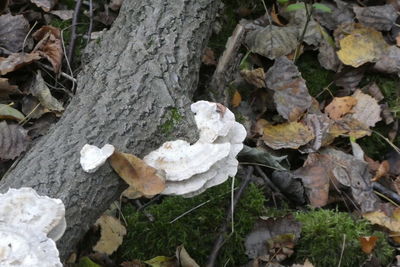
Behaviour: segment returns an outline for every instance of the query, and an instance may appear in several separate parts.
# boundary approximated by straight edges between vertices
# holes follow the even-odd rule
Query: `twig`
[[[155,220],[154,216],[148,212],[144,209],[143,212],[146,217],[147,217],[150,222],[154,222]],[[134,202],[135,204],[138,208],[139,209],[144,206],[143,205],[140,201],[141,200],[135,200]]]
[[[93,27],[93,1],[91,0],[89,2],[89,20],[90,18],[89,26],[87,34],[87,38],[86,47],[91,39],[91,35]]]
[[[340,257],[339,261],[338,266],[339,267],[341,266],[341,262],[342,260],[345,247],[346,238],[346,234],[343,234],[343,243]]]
[[[65,78],[73,82],[73,83],[77,83],[77,80],[73,77],[63,72],[60,72],[60,75]],[[47,65],[40,62],[36,62],[39,66],[44,68],[50,71],[54,71],[53,68]]]
[[[227,229],[233,213],[240,198],[251,179],[254,170],[252,166],[249,166],[247,170],[246,176],[239,189],[235,195],[233,202],[233,203],[229,208],[227,215],[226,221],[224,223],[221,227],[219,233],[220,233],[214,244],[211,254],[208,259],[207,265],[205,266],[210,267],[216,266],[215,265],[215,263],[218,256],[219,251],[222,247],[227,239],[225,237],[226,234],[228,229]]]
[[[25,37],[23,41],[22,50],[23,53],[24,51],[24,50],[26,42],[27,39],[37,24],[37,21],[35,21],[34,25],[33,25]]]
[[[388,189],[379,183],[375,182],[373,182],[373,188],[380,193],[391,200],[397,204],[400,204],[400,195],[394,192],[389,189]]]
[[[170,224],[176,221],[193,211],[197,209],[198,208],[199,208],[208,203],[212,200],[211,199],[206,201],[202,203],[201,203],[198,205],[183,213],[169,222]]]
[[[267,184],[274,192],[279,193],[280,193],[279,187],[278,189],[275,185],[268,177],[263,171],[260,166],[257,166],[256,164],[255,168],[259,175],[261,175],[264,180]]]
[[[301,33],[298,45],[296,48],[294,58],[293,60],[295,63],[299,55],[302,43],[304,39],[308,25],[311,20],[312,12],[312,10],[309,10],[307,5],[307,1],[304,1],[304,4],[306,12],[306,20],[302,33]]]
[[[68,51],[68,55],[67,57],[70,64],[72,65],[75,47],[76,37],[77,39],[76,32],[76,27],[78,22],[80,10],[82,4],[82,0],[77,0],[75,7],[74,14],[72,22],[71,35],[70,43]]]

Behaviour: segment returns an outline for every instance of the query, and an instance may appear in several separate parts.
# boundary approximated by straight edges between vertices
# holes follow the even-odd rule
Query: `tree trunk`
[[[107,143],[113,144],[119,151],[131,153],[142,157],[165,141],[180,138],[192,141],[196,139],[196,128],[189,108],[192,96],[197,85],[201,54],[210,34],[211,26],[218,8],[219,0],[152,0],[134,1],[126,0],[112,28],[102,36],[100,42],[92,42],[87,50],[84,69],[79,76],[77,92],[61,119],[51,130],[48,135],[39,140],[33,147],[0,183],[0,192],[6,192],[8,188],[33,187],[40,194],[62,199],[66,207],[67,230],[62,239],[57,243],[62,259],[66,259],[83,235],[95,221],[119,196],[125,186],[122,181],[107,164],[92,174],[84,173],[79,163],[80,150],[86,143],[102,146]]]

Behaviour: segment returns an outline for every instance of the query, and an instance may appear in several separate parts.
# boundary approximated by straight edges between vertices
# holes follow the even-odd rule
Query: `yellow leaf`
[[[380,225],[385,227],[394,232],[400,232],[400,208],[394,208],[394,210],[388,215],[383,211],[379,210],[363,214],[363,217],[370,221],[371,223]]]
[[[365,27],[359,24],[357,24],[354,30],[347,36],[340,40],[340,49],[337,53],[338,57],[344,64],[353,66],[354,67],[358,67],[368,62],[376,62],[382,55],[389,46],[388,45],[383,38],[382,33],[372,28]]]
[[[175,259],[172,257],[161,256],[157,256],[153,258],[146,261],[144,262],[147,264],[151,266],[152,267],[171,267],[176,266],[175,263]]]
[[[116,151],[110,158],[110,163],[112,167],[119,175],[122,179],[137,191],[138,191],[144,195],[153,195],[157,194],[161,192],[165,189],[165,179],[161,175],[157,174],[157,170],[153,167],[149,166],[142,160],[135,156],[130,154],[122,153]]]
[[[119,220],[111,216],[107,215],[103,215],[96,221],[95,225],[99,225],[101,228],[101,238],[93,248],[94,251],[101,253],[105,253],[110,256],[114,251],[116,251],[123,241],[123,237],[126,233],[126,228],[121,224]]]
[[[242,100],[242,98],[239,92],[236,90],[232,98],[231,105],[232,103],[232,107],[234,107],[234,108],[239,106]]]
[[[301,123],[297,122],[290,122],[277,125],[269,125],[265,127],[262,138],[267,145],[274,149],[289,148],[297,149],[302,145],[306,144],[314,138],[313,132],[305,125]]]

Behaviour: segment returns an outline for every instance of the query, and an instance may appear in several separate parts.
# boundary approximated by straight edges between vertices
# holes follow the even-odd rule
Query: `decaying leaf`
[[[176,252],[176,257],[178,262],[178,266],[185,267],[199,267],[199,266],[190,256],[183,245],[181,245],[177,247]]]
[[[329,116],[330,118],[334,120],[338,120],[343,116],[351,111],[354,106],[356,105],[357,101],[354,97],[350,96],[346,96],[348,97],[335,97],[329,105],[325,107],[325,111]]]
[[[262,29],[258,29],[248,33],[245,40],[246,44],[252,52],[259,54],[266,57],[270,59],[274,59],[278,57],[284,56],[289,54],[296,49],[298,41],[297,42],[298,31],[297,27],[292,26],[290,27],[281,27],[270,25]]]
[[[27,19],[25,19],[23,15],[12,16],[10,13],[0,16],[0,46],[14,53],[22,50],[23,42],[28,33],[29,29],[29,23]]]
[[[369,254],[371,254],[374,248],[375,248],[376,242],[378,239],[378,237],[376,236],[363,236],[359,238],[361,246],[361,250],[362,249],[364,253]]]
[[[295,175],[290,171],[274,170],[270,178],[273,183],[277,186],[282,193],[295,203],[300,204],[305,204],[306,200],[305,196],[306,196],[304,187],[302,183],[299,179],[296,179]]]
[[[257,88],[262,88],[266,87],[265,80],[265,76],[264,69],[262,68],[256,68],[258,69],[251,70],[247,70],[247,69],[240,71],[240,73],[247,82],[253,85]]]
[[[377,100],[378,102],[384,99],[384,96],[381,91],[377,84],[374,82],[368,84],[361,89],[365,94],[366,92]]]
[[[274,91],[274,100],[278,113],[286,119],[290,121],[297,121],[311,105],[311,101],[312,99],[308,92],[305,81],[301,76],[301,74],[294,63],[285,57],[276,58],[274,65],[270,68],[266,74],[266,86]]]
[[[157,173],[157,170],[149,166],[142,160],[133,155],[119,152],[115,151],[113,155],[109,159],[110,163],[113,168],[126,183],[130,185],[135,190],[145,195],[155,195],[161,193],[165,188],[165,181],[163,177]]]
[[[100,226],[101,230],[101,235],[100,239],[97,243],[93,248],[94,251],[101,253],[105,253],[110,256],[114,251],[116,251],[121,244],[123,240],[123,236],[126,235],[126,228],[121,224],[119,220],[111,216],[107,215],[103,215],[96,221],[95,225]]]
[[[43,9],[44,11],[49,12],[58,2],[58,0],[30,0],[31,2],[35,4],[39,7]]]
[[[372,28],[365,27],[358,25],[356,25],[354,30],[350,34],[339,41],[341,49],[337,53],[338,57],[344,64],[349,65],[354,67],[358,67],[368,62],[375,62],[379,60],[389,47],[389,46],[383,38],[382,33]]]
[[[375,63],[374,68],[376,70],[385,73],[400,73],[400,48],[395,46],[390,46],[377,62]]]
[[[15,94],[19,94],[23,93],[18,89],[18,86],[9,84],[9,82],[7,78],[0,78],[0,99],[8,99],[9,97],[9,95]]]
[[[287,216],[275,218],[268,218],[264,220],[261,219],[257,221],[253,229],[246,237],[245,244],[246,250],[246,254],[249,258],[254,259],[261,257],[266,261],[279,262],[289,257],[294,253],[293,249],[300,236],[301,230],[301,224],[294,219],[293,215],[287,215]]]
[[[51,26],[44,26],[41,28],[32,35],[35,40],[40,42],[38,44],[34,49],[34,51],[38,51],[41,56],[49,60],[53,67],[54,73],[59,73],[61,69],[62,60],[63,56],[63,52],[61,40],[61,34],[59,29],[55,27]]]
[[[34,96],[39,100],[41,105],[49,110],[54,111],[63,111],[64,109],[62,105],[57,99],[52,96],[50,90],[43,79],[40,71],[36,74],[36,78],[34,84],[31,86],[30,91],[32,94]]]
[[[13,109],[10,105],[0,104],[0,119],[11,119],[19,121],[24,119],[25,117],[23,114],[14,108]]]
[[[29,143],[29,138],[27,135],[27,131],[17,124],[8,124],[5,120],[0,123],[0,159],[13,159],[19,156],[23,152],[25,151]]]
[[[386,160],[385,160],[381,162],[377,170],[375,175],[372,179],[373,182],[377,181],[388,173],[390,168],[389,162]]]
[[[306,144],[314,138],[314,134],[312,132],[307,126],[302,123],[296,122],[290,122],[277,125],[269,125],[264,128],[264,133],[262,139],[265,143],[265,144],[274,149],[278,149],[287,148],[297,149],[301,146]]]
[[[211,65],[215,66],[217,63],[215,59],[214,51],[211,48],[207,47],[206,47],[202,56],[202,63],[206,65]]]
[[[380,204],[380,208],[373,211],[364,213],[363,217],[371,222],[371,223],[386,227],[388,229],[394,232],[400,232],[400,208],[392,206],[390,203]]]
[[[231,102],[232,107],[235,108],[239,106],[242,100],[241,94],[236,90],[235,89],[235,93],[233,95]]]
[[[395,23],[398,16],[395,9],[392,5],[388,4],[387,5],[375,6],[362,7],[356,6],[352,7],[358,21],[368,27],[372,27],[380,31],[390,31],[392,27]]]
[[[50,11],[50,13],[58,17],[62,20],[68,20],[73,18],[74,10],[52,10],[54,11]]]
[[[309,153],[318,151],[322,146],[327,146],[333,141],[336,136],[331,136],[330,130],[334,122],[330,119],[329,119],[327,115],[322,113],[320,114],[314,114],[308,113],[304,120],[307,126],[312,130],[315,137],[313,140],[300,150],[302,152]]]
[[[247,162],[251,162],[258,163],[269,166],[272,168],[279,170],[287,170],[280,164],[285,158],[286,160],[287,156],[278,156],[274,155],[263,147],[251,147],[244,145],[242,150],[241,151],[238,156],[242,161],[242,159]]]
[[[336,72],[340,64],[340,62],[336,53],[335,47],[334,47],[326,41],[322,41],[319,48],[318,60],[322,67],[323,67],[328,70],[331,70]]]
[[[40,53],[34,52],[32,53],[16,53],[12,54],[6,58],[2,57],[0,57],[0,74],[3,75],[16,70],[22,67],[40,59],[41,58],[39,54]]]
[[[335,74],[335,85],[342,87],[350,91],[357,87],[360,82],[363,78],[366,68],[364,67],[354,68],[346,66],[345,67],[341,69],[342,70]]]
[[[324,12],[318,9],[314,10],[314,16],[319,23],[324,26],[330,30],[335,30],[337,26],[346,23],[353,22],[354,18],[354,14],[352,10],[352,4],[345,1],[337,0],[332,1],[322,1],[321,3],[328,7],[333,11],[329,12]]]
[[[22,104],[22,108],[21,109],[23,113],[33,119],[37,119],[41,117],[43,114],[51,112],[50,110],[42,106],[37,98],[33,96],[29,95],[25,95],[22,99],[21,104]]]
[[[353,137],[357,139],[362,137],[371,135],[371,131],[368,126],[353,118],[349,117],[347,115],[341,120],[335,121],[334,123],[329,130],[329,134],[333,137],[336,137],[341,135],[345,136],[349,136]]]
[[[362,93],[361,90],[356,90],[352,96],[352,97],[356,99],[357,101],[356,105],[353,107],[352,111],[353,113],[349,115],[352,118],[357,120],[363,124],[369,127],[374,127],[376,123],[381,120],[380,114],[381,110],[377,100],[369,95]]]

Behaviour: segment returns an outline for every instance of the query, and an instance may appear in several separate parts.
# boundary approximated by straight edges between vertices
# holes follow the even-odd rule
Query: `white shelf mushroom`
[[[108,144],[104,145],[101,149],[93,145],[85,144],[81,150],[80,153],[81,157],[80,158],[80,163],[82,167],[85,172],[92,173],[99,169],[114,152],[115,149],[113,145]]]
[[[164,143],[161,147],[144,157],[144,161],[149,165],[157,169],[165,171],[166,175],[166,188],[161,194],[174,195],[182,195],[186,197],[191,197],[199,194],[203,192],[208,188],[225,182],[229,176],[235,176],[237,172],[238,164],[236,157],[243,147],[243,142],[246,136],[246,131],[242,124],[236,122],[234,115],[230,110],[220,104],[204,101],[200,101],[192,104],[191,109],[196,114],[195,119],[199,132],[200,138],[195,144],[191,145],[185,141],[179,140]]]

